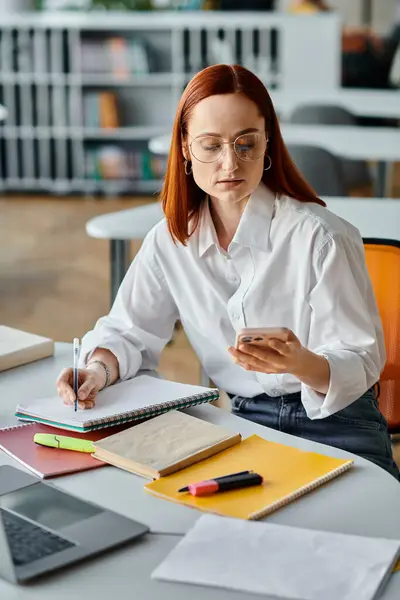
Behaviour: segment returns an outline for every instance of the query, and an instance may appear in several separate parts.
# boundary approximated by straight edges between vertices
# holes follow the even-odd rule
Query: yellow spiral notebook
[[[256,435],[252,435],[234,446],[197,464],[170,475],[151,482],[145,485],[146,491],[157,496],[193,507],[203,511],[236,518],[249,519],[260,519],[345,472],[351,467],[354,461],[335,458],[313,452],[308,452],[285,445],[266,440]],[[225,475],[244,470],[253,470],[263,476],[265,482],[260,486],[228,491],[201,497],[192,496],[188,493],[178,493],[179,489],[190,483]]]

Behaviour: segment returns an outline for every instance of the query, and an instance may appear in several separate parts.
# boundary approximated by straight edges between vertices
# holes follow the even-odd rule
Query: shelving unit
[[[170,131],[177,105],[185,85],[197,71],[208,65],[220,62],[241,63],[253,70],[272,89],[286,89],[297,84],[308,85],[313,80],[326,87],[335,86],[340,44],[340,23],[335,15],[328,18],[313,17],[294,20],[292,16],[272,13],[212,13],[193,12],[132,13],[29,13],[5,16],[0,24],[0,103],[8,109],[7,120],[0,125],[0,190],[17,190],[47,191],[51,193],[155,193],[161,186],[160,177],[104,179],[88,175],[88,158],[91,148],[111,146],[142,156],[146,154],[149,138]],[[114,55],[114,68],[101,67],[100,57],[89,56],[93,69],[87,73],[88,48],[101,47],[110,39],[125,40],[127,44],[138,42],[146,48],[150,71],[135,73],[137,63],[121,69],[117,61],[123,56]],[[84,118],[84,99],[88,93],[114,92],[118,99],[120,124],[114,128],[88,127]],[[315,45],[329,42],[332,52],[324,52],[324,60],[315,61],[315,50],[300,42],[302,37],[308,38],[312,28]],[[336,40],[338,51],[335,55]]]

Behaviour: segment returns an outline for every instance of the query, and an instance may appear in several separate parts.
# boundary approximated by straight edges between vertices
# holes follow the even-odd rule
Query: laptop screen
[[[102,510],[98,508],[45,484],[39,483],[13,491],[1,496],[1,506],[53,530],[58,530],[99,514]]]

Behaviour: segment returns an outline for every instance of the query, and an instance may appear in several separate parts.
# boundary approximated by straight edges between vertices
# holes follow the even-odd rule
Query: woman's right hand
[[[104,373],[91,368],[89,369],[78,369],[78,407],[81,409],[91,409],[95,404],[96,397],[98,392],[104,385]],[[58,394],[66,405],[74,406],[75,394],[73,390],[73,368],[65,368],[60,374],[56,382]]]

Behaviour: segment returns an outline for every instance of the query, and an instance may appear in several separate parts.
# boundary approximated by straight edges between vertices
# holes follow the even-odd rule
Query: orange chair
[[[386,363],[380,379],[380,387],[379,406],[388,423],[390,433],[400,433],[400,242],[392,240],[365,238],[364,243],[366,254],[366,262],[373,286],[383,326],[387,356]]]

